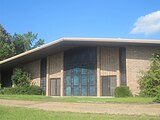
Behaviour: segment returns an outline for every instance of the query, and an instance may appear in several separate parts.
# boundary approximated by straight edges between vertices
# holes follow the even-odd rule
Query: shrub
[[[0,82],[0,94],[3,94],[2,84]]]
[[[4,94],[4,90],[2,89],[0,89],[0,94]]]
[[[157,87],[160,86],[160,54],[154,54],[152,58],[151,59],[150,67],[148,71],[142,73],[142,75],[139,80],[139,83],[141,91],[140,94],[141,96],[154,97],[157,95]]]
[[[153,100],[153,102],[155,102],[160,103],[160,86],[158,87],[157,88],[157,94]]]
[[[29,87],[28,94],[31,95],[43,95],[44,94],[43,89],[38,86],[33,85]]]
[[[16,87],[12,88],[4,88],[4,94],[10,94],[8,95],[15,94],[27,94],[27,87]]]
[[[116,87],[115,92],[114,93],[115,97],[128,97],[132,96],[132,94],[130,90],[129,91],[129,87],[125,86],[119,86],[121,87]]]
[[[38,86],[28,86],[30,87],[23,86],[25,87],[20,87],[8,88],[4,88],[3,94],[15,94],[30,95],[43,95],[43,90]]]
[[[15,86],[19,87],[28,86],[30,85],[30,81],[31,77],[30,79],[30,74],[29,74],[20,68],[16,68],[14,71],[13,75],[11,77],[12,81],[14,85]]]
[[[8,95],[12,94],[16,94],[16,90],[18,89],[15,88],[4,88],[4,89],[3,93],[6,94],[10,94]]]

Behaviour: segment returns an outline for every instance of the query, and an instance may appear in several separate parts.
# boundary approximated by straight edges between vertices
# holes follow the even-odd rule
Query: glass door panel
[[[71,92],[71,86],[65,86],[65,95],[67,96],[71,96],[72,95]]]
[[[82,85],[87,85],[88,80],[87,79],[87,75],[83,75],[83,73],[81,79],[82,77],[81,82]]]
[[[82,96],[87,96],[87,86],[82,86]]]
[[[78,85],[74,85],[73,90],[73,95],[75,96],[79,96],[80,95],[79,86]]]
[[[80,79],[78,75],[74,75],[73,78],[74,79],[74,83],[73,84],[75,85],[79,85],[79,79]]]

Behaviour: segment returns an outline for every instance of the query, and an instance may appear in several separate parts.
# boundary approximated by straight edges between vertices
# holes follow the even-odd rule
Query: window
[[[64,95],[69,96],[95,96],[96,94],[96,57],[96,49],[95,47],[87,48],[83,47],[85,48],[78,48],[69,50],[64,52]]]
[[[126,85],[126,48],[120,48],[119,51],[119,55],[120,69],[120,75],[121,85]]]
[[[45,94],[46,92],[46,72],[47,62],[47,58],[43,58],[42,60],[41,58],[40,67],[40,75],[41,79],[40,82],[40,86],[44,91]]]

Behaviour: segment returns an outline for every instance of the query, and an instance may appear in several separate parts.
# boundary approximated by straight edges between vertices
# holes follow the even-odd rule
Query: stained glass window
[[[94,47],[87,47],[89,48],[84,47],[82,48],[77,48],[69,50],[64,52],[64,92],[66,96],[96,96],[96,75],[96,48]]]

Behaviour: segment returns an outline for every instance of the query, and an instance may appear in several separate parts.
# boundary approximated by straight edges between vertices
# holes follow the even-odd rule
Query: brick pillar
[[[120,70],[119,65],[120,67],[120,62],[118,58],[118,64],[117,62],[118,66],[117,64],[118,67],[117,72],[117,86],[120,86]],[[119,48],[118,50],[118,56],[119,58]]]
[[[47,67],[46,80],[46,96],[49,96],[50,94],[50,89],[49,76],[49,56],[47,56]]]
[[[63,66],[64,62],[64,58],[63,60],[64,56],[64,52],[61,52],[61,77],[60,90],[60,96],[64,96],[64,64]]]

